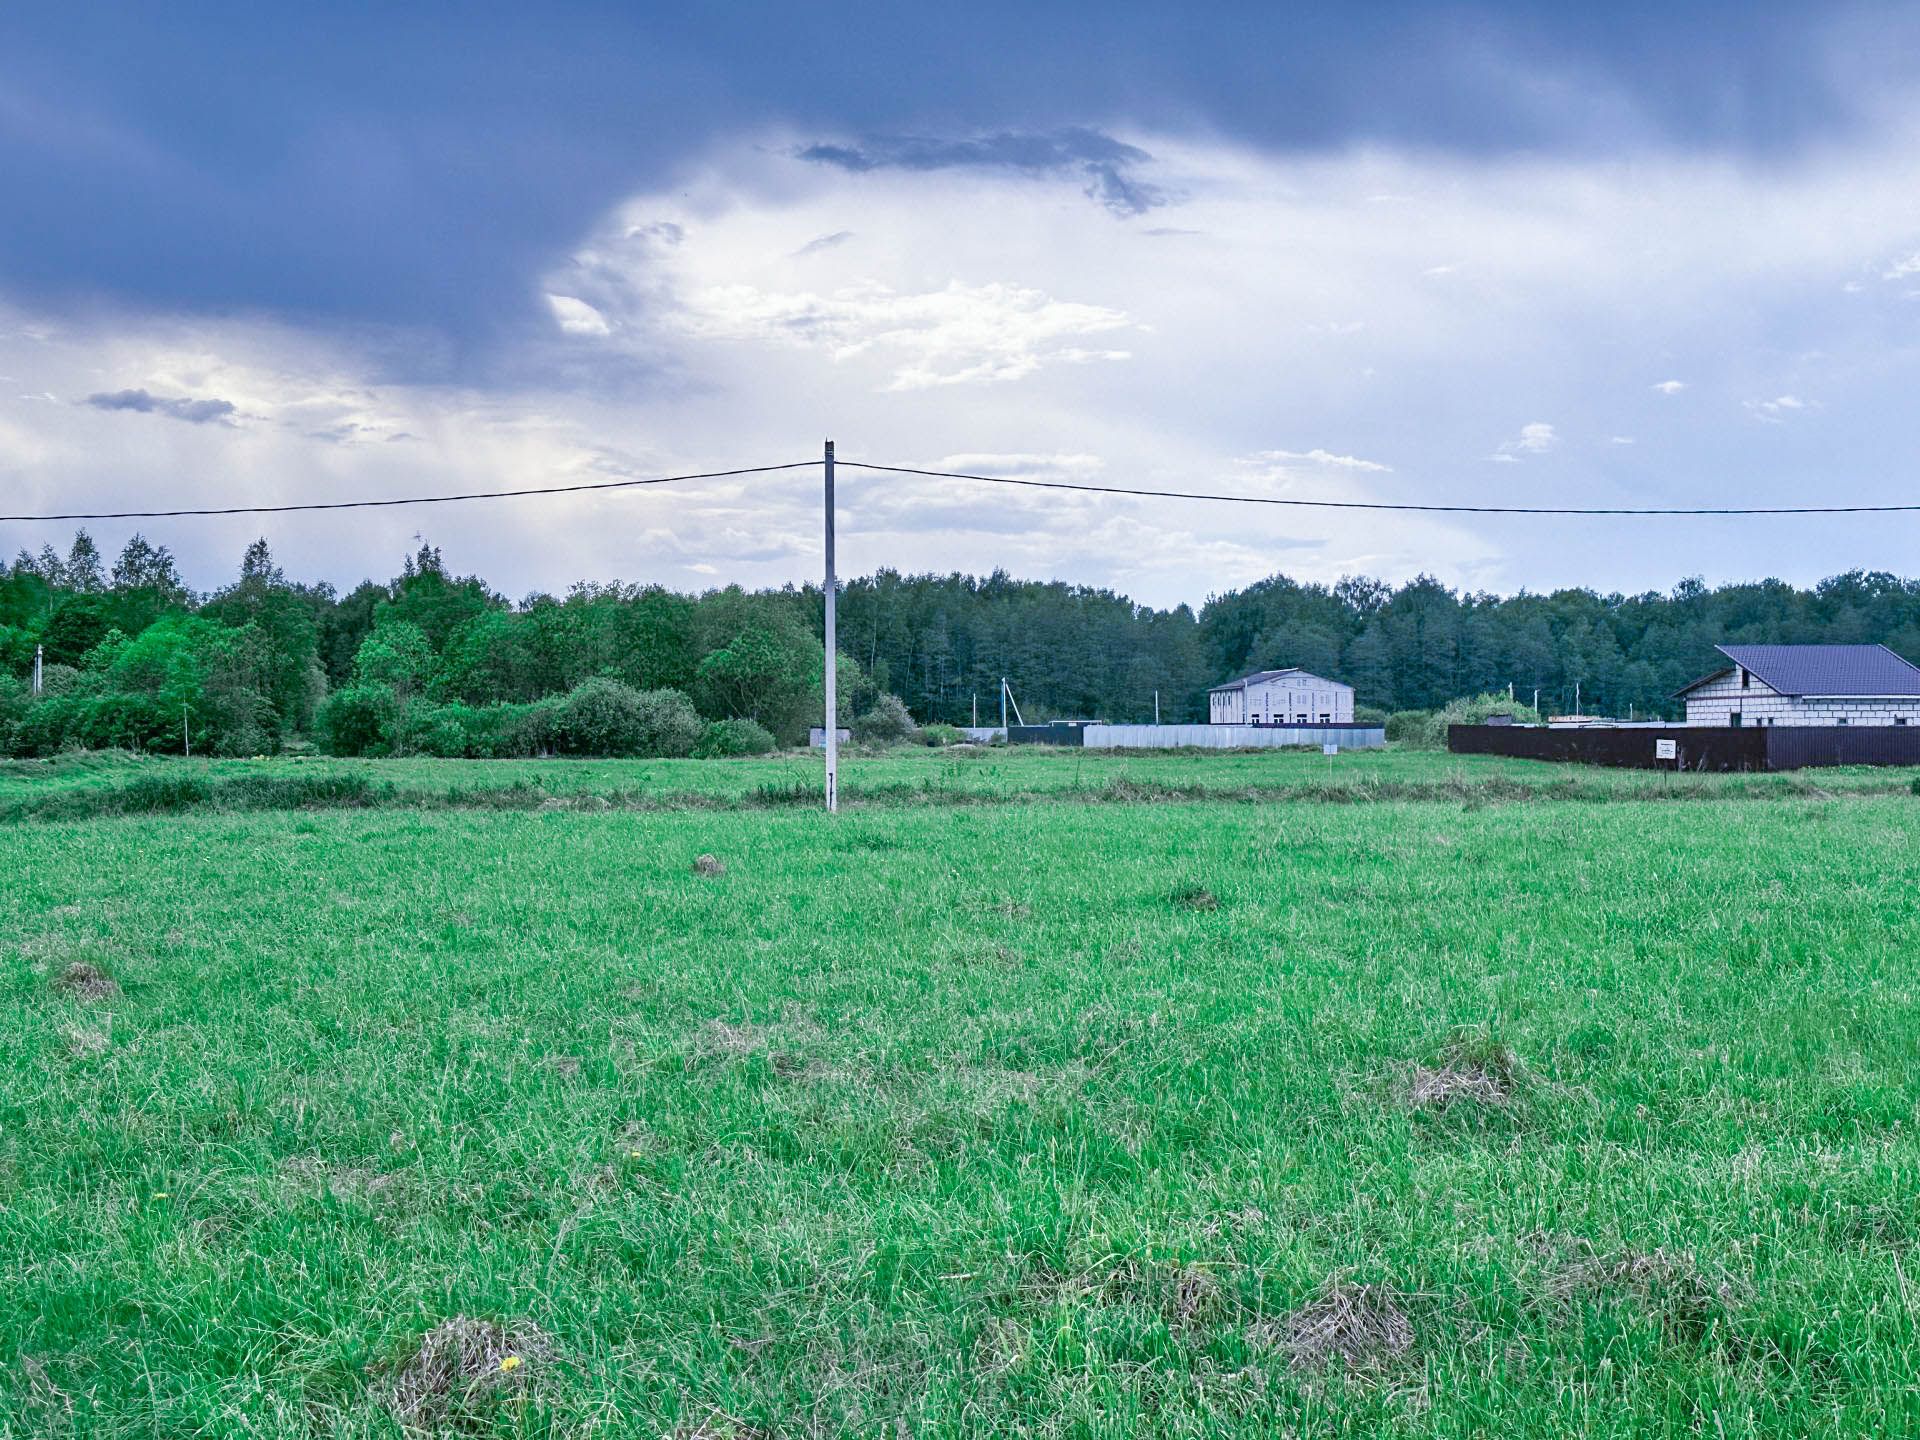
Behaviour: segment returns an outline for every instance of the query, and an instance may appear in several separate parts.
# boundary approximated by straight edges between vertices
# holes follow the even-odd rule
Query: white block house
[[[1779,725],[1807,726],[1920,724],[1920,669],[1882,645],[1763,645],[1715,647],[1732,663],[1686,687],[1674,696],[1685,701],[1688,725],[1730,727]]]
[[[1257,671],[1209,690],[1209,721],[1214,724],[1331,725],[1352,724],[1354,713],[1354,691],[1351,686],[1311,674],[1297,668]]]

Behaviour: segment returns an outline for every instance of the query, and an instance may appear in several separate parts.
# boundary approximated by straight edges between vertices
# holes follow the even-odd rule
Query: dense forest
[[[306,742],[345,754],[746,753],[800,741],[818,709],[823,667],[819,589],[680,594],[659,586],[579,583],[564,598],[539,594],[511,603],[476,576],[458,576],[425,544],[390,581],[366,581],[345,593],[287,578],[262,540],[247,548],[232,583],[205,595],[188,588],[168,550],[135,536],[111,565],[83,530],[64,556],[50,546],[0,565],[0,753],[40,755],[78,746],[252,755]],[[1296,664],[1355,684],[1361,705],[1381,711],[1434,709],[1456,696],[1512,688],[1520,699],[1601,713],[1674,714],[1673,691],[1714,667],[1716,642],[1883,642],[1909,657],[1920,652],[1920,582],[1856,571],[1803,590],[1775,580],[1718,587],[1686,579],[1669,594],[1461,594],[1426,576],[1396,587],[1357,577],[1327,587],[1276,576],[1192,609],[1153,610],[1105,589],[991,576],[878,574],[846,584],[840,608],[841,718],[877,738],[900,733],[908,712],[919,724],[998,720],[999,677],[1006,676],[1026,718],[1151,719],[1156,695],[1166,721],[1203,719],[1206,686],[1250,669]],[[43,694],[28,686],[36,646],[44,650]]]

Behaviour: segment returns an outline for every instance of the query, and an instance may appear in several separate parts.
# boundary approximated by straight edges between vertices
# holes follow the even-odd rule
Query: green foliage
[[[403,703],[425,693],[436,672],[438,659],[424,631],[418,626],[403,620],[387,620],[383,618],[360,645],[354,660],[354,679],[358,684],[385,686]]]
[[[1712,588],[1687,580],[1667,594],[1461,594],[1426,576],[1396,587],[1357,577],[1326,587],[1275,576],[1192,609],[1154,610],[1107,590],[994,576],[904,575],[884,570],[844,586],[836,663],[841,724],[852,724],[894,693],[917,721],[952,724],[999,717],[998,683],[1004,675],[1029,714],[1142,721],[1159,709],[1167,722],[1203,719],[1206,686],[1250,669],[1293,664],[1355,684],[1364,718],[1437,710],[1453,697],[1506,690],[1562,708],[1645,716],[1673,713],[1672,691],[1718,665],[1713,643],[1878,642],[1920,656],[1920,581],[1855,571],[1803,591],[1776,581]],[[451,575],[434,546],[422,545],[392,580],[366,582],[343,594],[288,579],[262,541],[249,545],[232,583],[200,602],[186,586],[170,553],[135,535],[109,570],[86,537],[0,566],[0,672],[24,678],[36,644],[46,646],[50,697],[122,693],[189,707],[196,747],[248,754],[294,743],[316,730],[325,690],[365,682],[389,687],[409,718],[378,745],[450,748],[454,730],[419,707],[467,706],[452,716],[468,753],[537,753],[553,744],[528,717],[491,706],[542,704],[600,676],[640,691],[668,688],[690,693],[704,719],[749,718],[790,744],[820,719],[822,603],[817,589],[679,595],[656,586],[577,584],[562,599],[537,594],[511,606],[477,577]],[[88,734],[145,735],[144,706],[127,702],[69,726],[54,712],[32,726],[33,743],[84,744]],[[139,642],[160,626],[165,649],[191,651],[175,678],[152,678],[163,657]],[[122,650],[139,653],[148,673],[129,682],[123,675]],[[233,633],[227,644],[180,625],[192,619]]]
[[[773,735],[755,721],[743,718],[728,718],[707,723],[693,752],[695,758],[719,758],[761,755],[771,753],[778,745]]]
[[[1388,738],[1413,748],[1442,750],[1446,748],[1448,727],[1457,724],[1482,724],[1492,714],[1511,714],[1516,724],[1539,724],[1541,717],[1529,705],[1516,702],[1503,693],[1457,698],[1438,711],[1421,715],[1418,720],[1404,724],[1397,738],[1390,732]]]
[[[554,715],[555,746],[563,754],[667,757],[688,756],[701,737],[701,721],[691,701],[681,692],[666,689],[641,692],[608,677],[593,677],[571,690]]]
[[[339,756],[376,756],[390,754],[402,708],[392,688],[384,684],[356,683],[334,692],[321,704],[316,718],[317,740],[326,753]]]
[[[754,719],[786,744],[802,743],[820,708],[824,650],[819,640],[808,632],[798,615],[781,605],[731,590],[712,602],[713,610],[704,616],[711,648],[696,665],[695,695],[702,713],[717,718],[738,717]]]
[[[934,747],[945,747],[963,743],[967,738],[963,731],[958,727],[938,722],[933,722],[920,728],[918,737],[922,743]]]
[[[1377,727],[1384,727],[1389,717],[1387,711],[1375,706],[1357,704],[1354,709],[1353,723],[1358,726]]]
[[[1384,722],[1385,738],[1389,743],[1405,745],[1418,743],[1424,740],[1431,712],[1423,710],[1401,710],[1388,715]]]
[[[855,717],[850,728],[854,740],[864,745],[881,746],[903,743],[914,737],[916,727],[904,704],[897,696],[879,695],[870,709]]]

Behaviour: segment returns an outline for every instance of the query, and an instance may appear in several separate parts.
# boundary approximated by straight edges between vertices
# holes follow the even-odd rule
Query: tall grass
[[[718,810],[203,809],[0,830],[0,1436],[397,1435],[403,1414],[471,1435],[1861,1436],[1917,1433],[1920,1323],[1911,1292],[1920,1097],[1920,856],[1908,795],[1673,806],[1382,800],[1373,804],[1055,803],[853,809],[832,820],[785,802]]]

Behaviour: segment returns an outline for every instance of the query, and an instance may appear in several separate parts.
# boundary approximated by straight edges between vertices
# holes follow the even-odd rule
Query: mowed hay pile
[[[1503,1045],[1483,1042],[1455,1042],[1434,1065],[1414,1067],[1406,1083],[1406,1102],[1416,1110],[1443,1111],[1460,1102],[1490,1107],[1504,1106],[1511,1102],[1529,1079],[1525,1064]]]
[[[394,1417],[411,1432],[437,1433],[478,1419],[481,1408],[497,1395],[525,1385],[541,1366],[552,1360],[556,1351],[550,1338],[531,1322],[517,1322],[511,1327],[467,1316],[455,1316],[424,1335],[416,1352],[399,1370],[385,1396]]]
[[[1579,1302],[1602,1305],[1626,1303],[1655,1324],[1667,1339],[1690,1344],[1702,1341],[1717,1330],[1731,1326],[1741,1295],[1740,1287],[1728,1276],[1707,1273],[1690,1253],[1664,1248],[1647,1251],[1628,1250],[1601,1255],[1585,1240],[1541,1237],[1533,1243],[1551,1261],[1544,1289],[1548,1300],[1558,1305]]]
[[[1286,1355],[1291,1368],[1301,1372],[1322,1370],[1335,1362],[1348,1371],[1379,1371],[1410,1355],[1415,1340],[1412,1324],[1391,1288],[1382,1284],[1356,1284],[1335,1276],[1315,1298],[1266,1330],[1269,1340]]]

